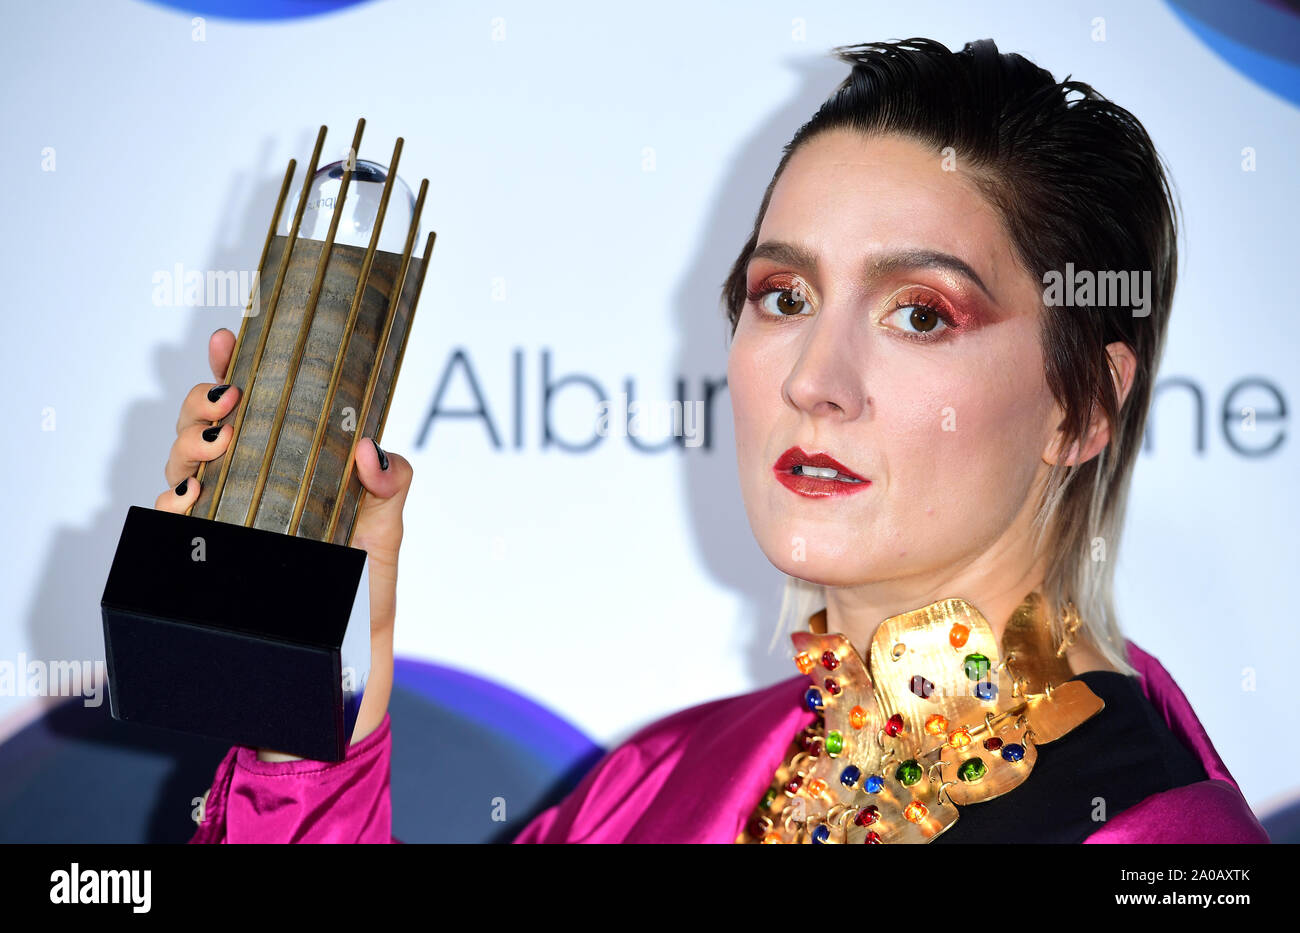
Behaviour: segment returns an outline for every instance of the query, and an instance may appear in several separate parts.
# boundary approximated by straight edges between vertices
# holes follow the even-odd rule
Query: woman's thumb
[[[386,453],[372,437],[363,437],[356,450],[356,464],[359,478],[364,488],[374,497],[400,509],[404,501],[414,472],[408,461],[399,455]]]

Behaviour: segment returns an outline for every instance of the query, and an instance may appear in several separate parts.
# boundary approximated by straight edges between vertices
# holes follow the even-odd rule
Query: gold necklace
[[[1076,608],[1068,602],[1062,612],[1063,642],[1055,648],[1046,600],[1035,590],[1014,610],[999,646],[985,617],[964,598],[945,599],[883,621],[872,638],[867,663],[843,634],[827,634],[825,609],[809,618],[809,631],[792,634],[796,666],[811,679],[803,701],[819,720],[796,736],[784,762],[737,842],[926,843],[958,821],[958,806],[979,803],[1009,792],[1027,779],[1037,758],[1037,746],[1060,738],[1103,709],[1105,703],[1072,674],[1064,656],[1081,626]]]

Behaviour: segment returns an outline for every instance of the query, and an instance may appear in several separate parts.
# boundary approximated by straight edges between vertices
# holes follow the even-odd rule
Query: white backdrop
[[[1151,448],[1140,460],[1117,578],[1126,634],[1161,660],[1183,688],[1249,800],[1262,815],[1293,797],[1300,754],[1283,738],[1297,707],[1290,687],[1300,646],[1293,610],[1297,460],[1288,412],[1297,397],[1295,272],[1300,110],[1224,64],[1162,3],[787,3],[538,4],[375,0],[327,15],[263,22],[190,14],[137,0],[9,4],[3,36],[0,149],[11,183],[0,234],[9,312],[2,318],[8,453],[0,463],[4,526],[0,658],[103,659],[98,601],[128,505],[153,505],[182,396],[208,373],[206,339],[220,325],[238,331],[238,309],[156,306],[156,271],[254,269],[286,161],[306,162],[317,126],[330,126],[327,153],[339,157],[359,115],[368,119],[361,157],[386,162],[395,136],[406,137],[401,174],[412,187],[430,178],[426,223],[439,237],[383,441],[415,464],[399,588],[397,651],[473,671],[533,697],[608,746],[663,713],[794,675],[785,646],[768,654],[782,582],[752,541],[738,492],[727,393],[719,391],[707,446],[647,453],[614,436],[581,453],[542,445],[542,374],[589,377],[609,396],[631,379],[639,398],[671,398],[681,377],[691,398],[725,374],[725,331],[717,294],[786,141],[847,71],[826,53],[835,44],[926,35],[955,48],[980,37],[1091,84],[1138,115],[1170,163],[1186,217],[1183,261],[1162,380],[1188,379],[1205,398],[1199,416],[1186,389],[1170,388],[1158,398]],[[429,418],[441,379],[458,352],[472,369],[501,441],[495,448],[481,419]],[[588,437],[594,392],[571,381],[552,399],[552,428],[571,443]],[[38,713],[38,699],[0,695],[0,741]],[[467,367],[456,365],[443,406],[472,406]],[[618,683],[590,680],[590,661],[622,656]],[[1256,433],[1243,433],[1233,412],[1248,404],[1260,412]],[[1267,381],[1269,389],[1229,390],[1247,376]],[[1242,171],[1243,148],[1256,151],[1256,171]],[[1232,446],[1268,447],[1268,455],[1247,457]]]

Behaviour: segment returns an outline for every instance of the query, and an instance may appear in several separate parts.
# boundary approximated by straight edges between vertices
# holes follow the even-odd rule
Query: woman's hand
[[[414,472],[406,458],[385,451],[382,458],[372,438],[362,437],[356,446],[355,461],[358,478],[365,490],[353,534],[352,546],[368,551],[372,665],[352,739],[354,744],[381,726],[390,698],[393,673],[393,630],[395,618],[398,555],[403,535],[402,511]],[[176,427],[177,435],[164,470],[170,489],[158,496],[154,508],[183,514],[198,499],[201,489],[196,477],[200,463],[218,458],[229,448],[234,425],[223,426],[215,436],[210,430],[212,423],[223,418],[238,404],[242,390],[232,385],[212,400],[217,383],[200,383],[191,390],[183,401]],[[209,345],[209,363],[215,378],[223,379],[237,338],[233,332],[223,327],[212,334]],[[261,760],[290,760],[295,756],[259,749]]]

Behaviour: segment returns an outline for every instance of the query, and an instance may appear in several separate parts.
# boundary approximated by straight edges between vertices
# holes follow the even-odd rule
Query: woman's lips
[[[796,446],[788,449],[779,457],[773,467],[776,478],[783,486],[800,495],[811,498],[850,495],[863,490],[871,485],[870,481],[852,471],[824,452],[809,454]]]

